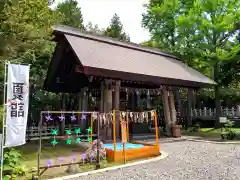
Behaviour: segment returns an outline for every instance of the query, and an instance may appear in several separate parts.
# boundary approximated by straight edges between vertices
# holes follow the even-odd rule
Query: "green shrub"
[[[195,123],[192,129],[193,132],[199,132],[200,130],[200,126],[197,122],[196,125]]]
[[[228,132],[232,131],[232,126],[233,128],[234,122],[233,121],[227,120],[227,123],[224,124],[224,128],[226,132]]]
[[[14,180],[15,179],[19,176],[21,176],[26,175],[27,171],[27,169],[23,166],[21,165],[20,160],[22,156],[20,152],[12,148],[10,149],[8,149],[4,154],[3,170],[4,178],[5,179],[7,180],[8,179]]]
[[[231,131],[229,131],[228,134],[227,139],[229,140],[233,140],[237,137],[236,136],[235,132]]]

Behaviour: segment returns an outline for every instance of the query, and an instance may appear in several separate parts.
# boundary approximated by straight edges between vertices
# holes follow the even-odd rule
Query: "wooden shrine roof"
[[[55,26],[54,28],[55,41],[57,42],[57,46],[48,70],[48,74],[44,86],[45,89],[51,91],[55,91],[52,84],[56,83],[56,78],[62,74],[58,70],[62,63],[66,63],[66,61],[71,61],[80,67],[84,80],[79,80],[72,83],[73,87],[78,81],[80,83],[84,81],[82,86],[86,86],[87,82],[86,78],[91,76],[130,81],[142,82],[146,84],[154,84],[157,88],[161,85],[168,85],[184,87],[190,87],[195,88],[212,86],[217,83],[190,67],[180,62],[178,58],[168,53],[153,48],[145,47],[132,43],[127,43],[103,36],[86,33],[81,32],[77,29],[65,26]],[[65,47],[60,48],[60,44]]]

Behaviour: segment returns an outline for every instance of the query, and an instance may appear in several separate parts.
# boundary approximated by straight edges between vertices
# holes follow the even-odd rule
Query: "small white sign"
[[[227,118],[225,117],[220,117],[220,123],[227,123]]]

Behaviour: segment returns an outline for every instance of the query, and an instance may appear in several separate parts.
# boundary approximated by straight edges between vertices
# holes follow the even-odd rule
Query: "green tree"
[[[196,0],[192,1],[186,0],[152,0],[149,5],[146,6],[147,12],[143,14],[143,26],[149,29],[152,36],[152,40],[159,43],[159,46],[165,49],[180,55],[185,63],[203,72],[214,79],[219,84],[215,88],[215,96],[217,100],[216,106],[219,115],[220,106],[219,102],[219,88],[228,84],[230,84],[233,78],[239,70],[234,67],[240,61],[236,57],[239,50],[239,43],[236,38],[239,31],[239,0]],[[233,66],[234,71],[230,72],[226,69],[226,65]],[[228,81],[226,81],[226,74],[228,74]],[[217,117],[217,126],[219,117]]]
[[[77,28],[82,29],[83,31],[84,27],[83,24],[83,20],[82,16],[81,9],[82,8],[78,7],[78,2],[75,0],[65,0],[57,5],[56,11],[62,13],[63,15],[63,20],[61,22],[62,24]]]
[[[104,29],[100,29],[97,24],[93,25],[90,21],[86,26],[85,29],[87,32],[95,34],[102,35],[104,34]]]
[[[104,32],[104,36],[105,35],[109,37],[115,38],[119,40],[126,41],[130,41],[130,37],[124,32],[123,26],[118,15],[116,14],[115,13],[111,20],[109,27],[108,26]]]
[[[41,96],[39,94],[45,93],[39,89],[42,87],[43,81],[42,77],[46,77],[46,71],[48,67],[55,45],[55,43],[51,41],[52,39],[51,32],[52,34],[52,25],[56,24],[60,21],[61,15],[57,12],[51,10],[48,6],[48,0],[13,0],[6,5],[3,12],[4,14],[4,19],[1,19],[0,26],[0,32],[2,36],[6,41],[4,48],[2,48],[0,60],[2,66],[5,59],[13,63],[18,63],[31,64],[30,73],[30,78],[31,86],[35,88],[32,89],[33,95],[33,100],[31,104],[37,103],[41,103],[42,99],[38,98]],[[3,74],[1,71],[1,79],[3,79]]]

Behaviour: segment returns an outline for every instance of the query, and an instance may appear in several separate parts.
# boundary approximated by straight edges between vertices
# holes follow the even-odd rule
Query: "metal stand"
[[[37,169],[37,176],[40,177],[40,164],[41,156],[42,142],[42,132],[41,134],[42,130],[42,116],[43,116],[41,111],[40,117],[40,121],[38,125],[39,141],[38,154]]]
[[[1,180],[3,179],[3,169],[4,153],[4,149],[5,133],[5,127],[6,111],[6,103],[7,105],[6,98],[6,91],[7,79],[6,75],[7,77],[7,64],[9,63],[5,62],[4,79],[4,87],[3,102],[4,100],[3,109],[2,125],[2,135],[1,139],[2,137],[1,142],[1,170],[0,174]]]

